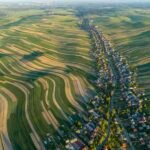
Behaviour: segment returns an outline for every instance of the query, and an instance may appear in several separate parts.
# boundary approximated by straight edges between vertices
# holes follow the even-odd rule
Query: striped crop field
[[[70,1],[56,4],[52,1],[43,0],[41,3],[37,2],[20,2],[15,1],[11,3],[0,2],[0,150],[73,150],[120,149],[142,149],[150,147],[149,138],[149,131],[150,127],[149,123],[150,91],[150,44],[149,40],[150,34],[150,10],[148,5],[112,3],[106,4],[92,2],[91,3],[70,3]]]
[[[44,139],[49,135],[55,138],[61,133],[60,128],[65,125],[66,131],[69,127],[68,122],[72,122],[72,117],[81,112],[86,108],[85,102],[95,93],[95,87],[93,87],[92,82],[95,78],[93,69],[94,63],[88,54],[91,47],[88,33],[80,29],[79,24],[79,20],[75,15],[74,10],[70,9],[63,10],[62,8],[53,10],[36,8],[10,8],[6,6],[0,6],[0,16],[3,16],[0,20],[0,119],[0,149],[4,147],[9,150],[13,149],[18,150],[25,150],[44,149]]]

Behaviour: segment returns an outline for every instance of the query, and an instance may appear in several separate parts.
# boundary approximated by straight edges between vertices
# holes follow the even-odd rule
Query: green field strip
[[[43,99],[44,103],[44,104],[48,111],[49,110],[50,110],[58,121],[63,122],[61,121],[65,120],[64,116],[62,115],[60,111],[56,106],[53,101],[53,97],[52,94],[53,96],[54,86],[51,80],[52,79],[54,78],[48,76],[47,79],[46,77],[49,86],[48,91],[48,99],[47,99],[49,103],[49,105],[46,104],[44,100]],[[44,93],[45,92],[42,93],[43,97],[45,96]]]
[[[15,113],[12,113],[9,118],[8,121],[8,129],[10,140],[12,141],[13,145],[14,148],[17,149],[23,148],[26,149],[30,148],[35,149],[33,145],[32,140],[30,138],[29,134],[31,131],[29,126],[28,125],[25,115],[24,109],[25,105],[24,100],[25,102],[24,94],[14,85],[6,84],[5,86],[8,90],[10,87],[14,94],[16,95],[18,100],[17,99],[17,104]],[[20,144],[21,142],[21,146]],[[13,127],[15,128],[12,128]]]
[[[30,118],[32,118],[32,123],[36,131],[37,131],[41,138],[44,138],[45,134],[49,132],[53,133],[54,131],[53,127],[52,126],[47,124],[42,115],[42,110],[43,112],[41,105],[41,101],[43,101],[44,97],[43,97],[44,95],[43,94],[44,92],[42,88],[38,83],[37,85],[39,86],[34,86],[31,92],[30,93],[29,102],[28,106],[29,114]]]

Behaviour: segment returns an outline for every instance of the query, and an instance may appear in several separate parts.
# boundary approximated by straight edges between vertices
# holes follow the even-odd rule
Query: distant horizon
[[[106,3],[145,3],[150,2],[150,0],[93,0],[95,1],[91,0],[7,0],[3,1],[5,0],[0,0],[0,2],[6,3],[8,2],[13,3],[11,2],[15,3],[17,2],[30,3],[34,3],[32,2],[37,3],[52,3],[50,2],[54,3],[52,2],[61,3],[77,3],[80,2],[78,3],[87,2],[90,3],[88,2],[95,3],[99,2]]]

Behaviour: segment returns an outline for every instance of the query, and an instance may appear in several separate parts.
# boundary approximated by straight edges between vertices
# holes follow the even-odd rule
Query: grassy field
[[[79,24],[78,26],[79,20],[75,15],[74,11],[70,9],[65,10],[59,9],[52,10],[27,8],[25,9],[15,7],[11,9],[5,6],[1,7],[0,16],[3,16],[0,20],[0,85],[1,101],[0,105],[1,111],[4,115],[1,116],[0,131],[3,143],[5,148],[18,150],[21,149],[27,150],[32,149],[40,149],[44,147],[44,141],[48,134],[55,137],[59,132],[61,126],[64,125],[68,128],[69,117],[76,114],[76,113],[84,111],[86,100],[95,93],[95,88],[91,85],[90,81],[94,79],[93,70],[94,62],[89,58],[90,41],[87,33],[80,29]]]
[[[99,30],[103,31],[106,36],[110,41],[113,47],[117,50],[124,56],[126,57],[129,63],[131,68],[135,68],[132,70],[136,70],[137,74],[137,78],[138,84],[140,88],[144,88],[146,91],[149,98],[150,96],[150,77],[149,79],[150,73],[150,44],[149,40],[150,34],[150,11],[149,7],[143,6],[137,6],[139,7],[133,6],[124,6],[120,6],[104,7],[94,10],[89,11],[87,15],[91,19],[92,23],[96,25]]]

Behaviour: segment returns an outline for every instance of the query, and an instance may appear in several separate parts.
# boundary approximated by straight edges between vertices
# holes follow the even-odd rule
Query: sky
[[[77,1],[82,2],[80,1],[85,2],[91,2],[89,1],[94,2],[92,1],[97,2],[150,2],[150,0],[0,0],[0,2],[43,2],[41,3],[46,2],[51,2],[51,1],[55,2],[53,1],[58,2],[79,2]]]

